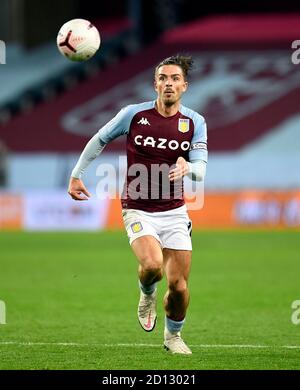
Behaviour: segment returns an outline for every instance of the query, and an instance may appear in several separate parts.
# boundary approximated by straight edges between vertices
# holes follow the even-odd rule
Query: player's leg
[[[185,317],[189,302],[189,297],[188,280],[191,264],[191,251],[187,250],[177,250],[164,248],[163,252],[164,260],[164,268],[167,280],[168,289],[164,298],[164,306],[166,315],[165,320],[164,342],[165,348],[174,353],[191,354],[191,351],[184,342],[181,337],[181,332],[185,319]]]
[[[164,267],[168,285],[168,289],[164,299],[165,312],[167,316],[175,321],[182,321],[185,317],[186,312],[189,302],[188,277],[189,277],[191,262],[191,251],[183,250],[166,249],[163,249],[164,263]]]
[[[163,248],[164,264],[164,269],[168,285],[168,289],[164,299],[164,305],[166,314],[165,321],[164,344],[167,349],[174,353],[191,354],[190,350],[183,341],[180,333],[184,323],[189,300],[188,280],[190,272],[192,247],[191,236],[192,224],[186,211],[186,207],[180,207],[167,214],[161,221],[162,227],[162,232],[160,236]]]
[[[156,283],[163,278],[163,256],[160,244],[152,235],[147,235],[138,238],[133,241],[131,245],[132,249],[138,260],[139,264],[138,272],[139,276],[140,294],[140,298],[138,308],[138,317],[140,324],[145,331],[152,331],[155,327],[157,315],[156,314]]]
[[[154,329],[156,321],[156,282],[162,278],[163,272],[163,258],[160,239],[158,235],[159,228],[148,214],[139,210],[127,209],[122,212],[124,223],[132,250],[136,256],[139,263],[138,273],[139,275],[140,297],[138,308],[138,316],[139,322],[144,330],[149,332]]]
[[[132,249],[138,260],[139,264],[138,272],[139,276],[139,280],[141,284],[144,288],[145,292],[153,292],[153,287],[157,281],[161,280],[163,275],[163,257],[162,250],[160,244],[157,239],[150,235],[146,235],[138,238],[133,241],[131,245]]]

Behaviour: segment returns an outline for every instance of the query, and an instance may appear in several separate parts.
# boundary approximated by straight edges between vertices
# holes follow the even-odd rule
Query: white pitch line
[[[29,342],[7,341],[0,341],[0,345],[32,346],[60,346],[73,347],[71,346],[80,347],[134,347],[132,348],[141,347],[155,347],[159,348],[162,347],[162,344],[131,343],[117,343],[113,344],[89,343],[61,342]],[[232,349],[236,348],[237,349],[242,348],[247,349],[300,349],[300,345],[285,345],[281,346],[271,345],[232,344],[195,344],[189,346],[195,348],[203,348],[210,349],[208,348]]]

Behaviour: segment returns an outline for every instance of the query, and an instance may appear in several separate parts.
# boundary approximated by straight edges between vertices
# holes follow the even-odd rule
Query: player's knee
[[[142,268],[145,273],[155,275],[161,275],[162,273],[162,261],[159,259],[152,258],[151,256],[146,256],[142,259],[141,264],[142,262]]]
[[[171,293],[179,295],[183,295],[187,292],[188,288],[187,282],[185,279],[181,279],[177,278],[179,279],[174,279],[169,281],[168,284],[168,288]]]

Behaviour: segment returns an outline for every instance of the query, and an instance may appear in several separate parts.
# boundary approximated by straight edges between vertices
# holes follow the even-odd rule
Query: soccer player
[[[98,156],[107,144],[122,134],[127,134],[127,176],[121,202],[124,223],[132,249],[139,262],[138,273],[139,277],[140,297],[138,308],[138,319],[142,328],[149,333],[154,329],[156,322],[156,304],[157,284],[165,273],[168,288],[164,298],[165,320],[164,347],[173,353],[184,354],[192,353],[181,337],[181,331],[184,324],[189,300],[188,280],[190,271],[192,246],[191,241],[191,222],[188,216],[183,194],[183,176],[188,175],[192,180],[203,181],[206,172],[207,154],[207,132],[204,118],[193,110],[181,105],[181,97],[188,87],[187,77],[193,61],[191,57],[178,55],[165,59],[156,66],[154,78],[154,88],[157,94],[157,100],[127,106],[93,136],[84,149],[71,175],[68,192],[74,200],[87,200],[90,196],[81,178],[84,171],[91,161]]]

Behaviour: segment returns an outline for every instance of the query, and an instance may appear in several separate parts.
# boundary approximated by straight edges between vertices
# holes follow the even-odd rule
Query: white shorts
[[[123,209],[122,213],[124,224],[126,229],[130,244],[137,238],[147,235],[150,235],[156,238],[159,242],[162,248],[166,248],[178,250],[192,250],[191,235],[192,227],[192,223],[188,215],[185,205],[175,209],[162,212],[146,212],[141,210],[131,209]]]

